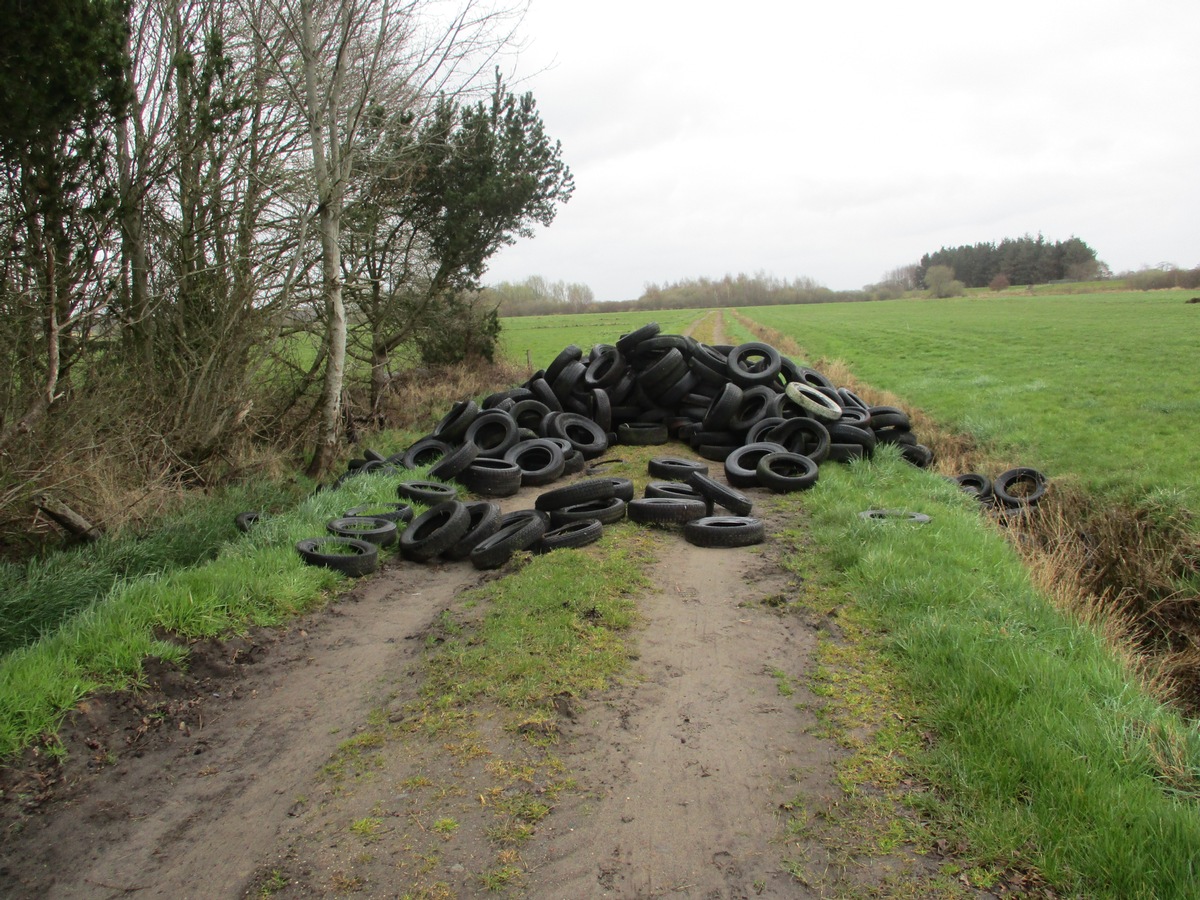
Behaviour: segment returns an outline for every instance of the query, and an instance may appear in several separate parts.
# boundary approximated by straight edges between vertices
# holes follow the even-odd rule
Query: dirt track
[[[814,736],[813,699],[805,689],[818,627],[771,605],[793,588],[766,548],[701,551],[672,534],[656,538],[655,588],[636,599],[642,616],[631,679],[607,691],[561,707],[551,754],[532,751],[495,710],[479,709],[457,743],[402,727],[409,703],[419,692],[425,647],[434,645],[444,612],[463,613],[462,592],[490,577],[462,563],[428,567],[395,560],[326,609],[282,630],[228,643],[197,645],[189,674],[152,666],[148,691],[89,700],[67,730],[68,764],[6,772],[0,872],[12,897],[102,897],[381,896],[470,896],[499,887],[529,897],[730,897],[815,895],[784,870],[786,805],[799,795],[810,809],[837,803],[834,764],[841,752],[832,741]],[[544,803],[547,813],[521,844],[498,850],[496,805],[527,801]],[[855,873],[857,883],[887,868],[876,860]],[[809,866],[822,867],[821,847],[804,847]],[[531,505],[525,492],[504,503],[507,510]],[[370,749],[369,763],[347,752],[360,745]],[[823,869],[803,881],[828,885]]]

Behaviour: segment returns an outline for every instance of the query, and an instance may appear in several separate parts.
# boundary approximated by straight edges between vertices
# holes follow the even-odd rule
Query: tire
[[[603,524],[598,519],[582,519],[553,528],[545,532],[534,546],[535,552],[544,553],[558,549],[577,548],[596,542],[603,534]]]
[[[591,388],[609,388],[616,384],[624,374],[628,367],[628,363],[616,346],[603,348],[598,354],[594,354],[587,366],[584,377],[586,385]]]
[[[584,471],[587,463],[585,457],[578,450],[572,449],[569,453],[565,454],[563,475],[571,475],[578,474]]]
[[[627,507],[627,514],[629,519],[640,524],[669,525],[679,525],[706,516],[707,505],[703,500],[674,497],[647,497],[631,501]]]
[[[644,494],[645,498],[668,498],[698,500],[705,503],[706,507],[711,507],[711,502],[706,498],[693,486],[681,481],[660,481],[647,483]]]
[[[757,470],[759,459],[768,454],[786,452],[786,448],[775,442],[760,442],[736,448],[725,460],[724,467],[727,482],[734,488],[755,487],[759,485]]]
[[[627,478],[619,477],[610,477],[606,479],[612,483],[613,487],[613,496],[627,503],[634,498],[635,488],[632,480]]]
[[[418,480],[400,482],[396,487],[397,496],[402,500],[408,500],[428,506],[456,499],[458,492],[456,487],[432,481]]]
[[[845,405],[843,407],[843,414],[833,425],[850,425],[861,429],[868,430],[872,429],[870,413],[868,409]]]
[[[386,519],[398,523],[406,523],[411,521],[415,513],[410,504],[397,502],[398,503],[382,503],[377,505],[356,507],[344,512],[345,517],[361,517],[365,516]]]
[[[646,340],[659,334],[661,328],[657,322],[652,322],[620,337],[616,342],[615,346],[622,355],[628,359],[633,353],[639,344]]]
[[[560,375],[571,363],[581,361],[583,354],[582,350],[578,345],[571,344],[564,348],[547,367],[544,377],[547,383],[552,385]]]
[[[432,479],[449,480],[457,477],[475,462],[480,453],[478,446],[468,440],[458,447],[452,450],[431,466],[428,473]]]
[[[590,416],[600,429],[606,433],[612,430],[612,407],[611,400],[606,390],[601,388],[594,388],[590,394],[591,402],[591,409]]]
[[[514,511],[504,514],[500,518],[499,525],[500,529],[506,527],[519,519],[531,516],[541,519],[544,525],[548,528],[550,523],[550,518],[549,513],[531,508],[527,508]]]
[[[840,420],[829,424],[828,429],[830,437],[832,443],[847,444],[858,444],[862,446],[867,457],[872,457],[877,441],[875,434],[870,430],[843,423]]]
[[[934,458],[933,450],[923,444],[917,443],[911,446],[904,444],[900,445],[901,457],[918,468],[927,468],[933,464]],[[1033,505],[1025,503],[1020,505]]]
[[[480,412],[478,405],[472,400],[464,400],[455,404],[433,430],[432,436],[450,444],[460,442],[463,438],[467,429]]]
[[[235,516],[235,526],[237,530],[243,533],[248,533],[252,528],[261,519],[262,515],[260,511],[249,511],[240,513]]]
[[[562,475],[565,467],[565,456],[562,449],[556,442],[542,438],[520,441],[505,453],[504,460],[515,465],[521,470],[521,486],[539,486],[551,483]]]
[[[860,512],[858,517],[870,521],[902,521],[917,524],[927,524],[932,520],[928,515],[911,511],[888,509],[873,509]]]
[[[865,451],[861,444],[845,444],[831,443],[828,456],[829,461],[844,463],[849,463],[854,461],[863,459],[865,455]]]
[[[742,388],[733,383],[728,383],[717,397],[712,401],[702,422],[703,430],[708,431],[722,431],[727,430],[730,422],[739,409],[743,394]]]
[[[698,461],[683,458],[669,457],[657,457],[648,462],[648,473],[654,477],[677,481],[683,481],[691,471],[698,471],[703,474],[707,474],[709,467],[705,464]]]
[[[618,425],[617,433],[619,442],[623,444],[637,446],[646,446],[667,444],[669,437],[667,425],[660,423],[650,423],[632,422]]]
[[[497,410],[492,410],[480,414],[469,426],[464,436],[464,441],[476,446],[480,457],[502,458],[505,452],[518,441],[518,425],[509,413]]]
[[[1010,509],[1034,506],[1042,499],[1046,491],[1047,481],[1044,475],[1036,469],[1025,467],[1018,467],[1004,472],[993,481],[993,493],[996,500],[1003,506]],[[1016,487],[1024,488],[1023,492],[1018,494],[1013,492]]]
[[[730,548],[754,545],[762,542],[765,537],[765,528],[761,520],[744,516],[710,516],[693,520],[685,524],[683,530],[685,540],[696,546],[707,548]]]
[[[729,430],[736,433],[747,433],[760,421],[766,418],[771,407],[777,395],[769,388],[762,385],[748,387],[744,392],[737,411],[728,424]]]
[[[917,443],[916,437],[908,427],[891,426],[880,428],[872,428],[877,444],[893,444],[913,446]]]
[[[725,509],[737,516],[742,517],[748,516],[752,509],[752,501],[741,493],[714,480],[707,475],[698,472],[694,472],[687,475],[686,482],[696,488],[698,492],[712,503]]]
[[[473,501],[464,504],[470,517],[468,529],[461,539],[443,553],[444,558],[452,560],[466,560],[477,544],[499,530],[501,516],[500,507],[491,501]]]
[[[832,422],[841,417],[843,411],[841,405],[817,388],[803,382],[793,382],[786,385],[785,394],[788,399],[812,416],[825,422]]]
[[[523,472],[516,464],[502,459],[485,457],[478,459],[459,476],[458,480],[471,491],[479,495],[502,497],[511,496],[519,491],[523,480]]]
[[[782,424],[766,433],[767,439],[783,446],[787,451],[807,456],[819,465],[828,458],[831,441],[829,430],[819,420],[803,417],[785,419]]]
[[[760,485],[776,493],[789,493],[809,489],[815,485],[819,476],[818,464],[805,455],[788,452],[766,454],[758,462],[756,471]]]
[[[598,478],[581,481],[542,493],[535,499],[535,508],[542,511],[551,511],[582,503],[598,500],[607,500],[614,497],[614,486],[611,479]]]
[[[607,434],[594,422],[585,416],[574,413],[562,413],[553,419],[549,425],[550,436],[560,437],[569,441],[573,447],[589,459],[601,455],[608,447]]]
[[[388,547],[397,542],[398,537],[397,524],[393,521],[382,518],[362,516],[364,517],[343,517],[330,520],[326,526],[329,533],[335,536],[353,538],[366,541],[382,547]]]
[[[545,378],[540,377],[531,379],[529,383],[529,388],[534,398],[546,405],[549,410],[556,412],[562,412],[562,405]]]
[[[401,534],[399,544],[401,554],[408,559],[424,562],[442,554],[463,538],[470,527],[471,517],[465,504],[455,500],[449,500],[434,506],[421,515],[416,517]]]
[[[736,448],[731,445],[721,445],[701,444],[696,449],[697,454],[707,460],[715,462],[724,462],[728,457]]]
[[[543,535],[547,529],[546,523],[538,516],[525,516],[503,527],[477,544],[470,553],[470,560],[477,569],[493,569],[503,565],[517,552],[533,546]]]
[[[420,439],[413,444],[403,453],[400,462],[403,467],[409,469],[416,469],[436,462],[452,451],[451,446],[442,439],[431,436],[427,436]]]
[[[606,525],[621,521],[626,515],[626,502],[615,496],[605,500],[596,500],[575,504],[550,511],[551,526],[557,527],[571,522],[589,518],[594,518]]]
[[[769,345],[758,342],[748,342],[735,347],[728,355],[727,368],[730,378],[740,386],[747,387],[766,384],[775,379],[780,370],[781,358],[777,350]]]
[[[993,498],[993,492],[992,481],[985,475],[977,473],[964,473],[953,478],[954,482],[965,492],[975,497],[981,502],[990,502]]]
[[[329,568],[351,577],[361,577],[372,573],[378,568],[379,550],[377,545],[357,539],[341,537],[324,537],[300,540],[296,544],[296,550],[305,564]]]
[[[584,385],[584,377],[587,368],[579,361],[573,361],[568,363],[558,375],[552,379],[548,378],[553,392],[558,399],[565,405],[578,388]]]
[[[526,399],[515,404],[508,412],[517,424],[519,429],[527,428],[537,433],[543,419],[551,410],[545,403],[536,399]]]
[[[869,407],[871,418],[872,427],[876,429],[891,428],[911,429],[911,422],[909,416],[900,408],[888,406]]]

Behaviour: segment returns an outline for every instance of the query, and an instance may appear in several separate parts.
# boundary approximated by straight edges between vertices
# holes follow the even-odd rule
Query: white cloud
[[[491,280],[519,280],[529,275],[589,284],[600,299],[632,299],[647,283],[761,270],[783,277],[810,276],[835,288],[856,288],[936,247],[1042,232],[1050,239],[1083,236],[1116,270],[1169,259],[1186,266],[1200,263],[1200,232],[1193,220],[1200,203],[1200,119],[1193,112],[1200,68],[1193,37],[1200,32],[1200,3],[1011,2],[1002,6],[950,2],[829,4],[746,1],[739,3],[534,0],[524,31],[529,43],[520,63],[547,125],[576,176],[577,192],[550,228],[499,253],[488,272]]]

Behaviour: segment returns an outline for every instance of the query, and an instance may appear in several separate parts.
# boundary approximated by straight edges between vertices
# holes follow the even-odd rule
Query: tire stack
[[[828,460],[845,463],[871,457],[879,443],[897,444],[906,460],[923,468],[932,462],[932,452],[915,439],[907,413],[895,407],[871,407],[846,388],[839,388],[816,369],[798,364],[763,342],[709,346],[685,335],[663,334],[657,323],[650,323],[608,344],[597,344],[587,351],[571,344],[519,387],[456,403],[429,434],[390,458],[370,451],[352,462],[333,487],[358,474],[383,471],[402,477],[405,470],[427,465],[433,482],[402,481],[397,489],[401,500],[423,503],[430,508],[410,522],[397,539],[402,556],[416,560],[469,558],[482,569],[500,565],[519,549],[551,549],[593,541],[604,524],[626,517],[649,524],[684,526],[685,537],[709,547],[761,541],[761,521],[749,520],[749,501],[734,488],[763,487],[780,493],[808,489],[817,482],[819,465]],[[454,483],[486,499],[512,496],[524,486],[544,486],[579,471],[614,444],[661,445],[674,438],[685,442],[702,458],[723,463],[729,488],[700,473],[674,479],[678,486],[636,500],[592,486],[597,495],[555,508],[540,506],[508,521],[491,501],[459,502]],[[732,513],[704,526],[692,523],[712,517],[715,503]],[[361,540],[361,536],[333,535],[341,541]],[[306,559],[320,548],[300,550]]]

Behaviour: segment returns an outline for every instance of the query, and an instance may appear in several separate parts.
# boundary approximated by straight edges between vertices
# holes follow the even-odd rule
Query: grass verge
[[[192,567],[158,571],[116,583],[108,593],[65,621],[57,631],[0,658],[0,760],[9,757],[56,729],[63,716],[85,696],[98,689],[120,689],[137,685],[145,658],[157,657],[186,666],[186,645],[161,637],[166,632],[184,640],[217,636],[255,625],[272,625],[320,603],[345,578],[327,569],[304,565],[293,548],[296,540],[325,534],[325,523],[353,506],[394,500],[395,477],[371,474],[349,479],[341,488],[316,494],[286,512],[260,521],[250,532],[226,543],[211,561]]]
[[[1194,889],[1194,849],[1200,845],[1200,738],[1195,729],[1132,684],[1129,674],[1096,633],[1056,611],[1033,587],[1016,554],[953,486],[903,463],[894,452],[882,448],[873,464],[823,468],[820,486],[804,498],[812,520],[810,534],[826,566],[840,574],[854,606],[877,636],[903,690],[916,699],[916,727],[929,734],[928,747],[907,746],[913,775],[933,786],[933,793],[921,795],[922,813],[935,816],[963,835],[969,852],[983,869],[1021,867],[1034,870],[1056,889],[1097,897],[1188,897]],[[867,508],[912,509],[932,515],[931,524],[919,527],[900,520],[866,521],[857,514]]]

